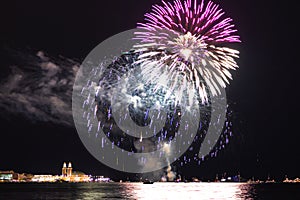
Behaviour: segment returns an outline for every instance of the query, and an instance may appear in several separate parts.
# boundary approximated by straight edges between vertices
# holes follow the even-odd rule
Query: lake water
[[[203,183],[156,183],[152,184],[132,183],[46,183],[0,183],[0,200],[30,199],[65,200],[83,200],[106,199],[147,199],[151,200],[162,199],[219,199],[289,199],[300,199],[300,184],[284,183],[253,184],[239,183]]]

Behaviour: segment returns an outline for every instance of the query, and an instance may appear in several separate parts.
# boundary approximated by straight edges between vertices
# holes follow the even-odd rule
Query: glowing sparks
[[[142,72],[144,77],[151,78],[150,82],[159,83],[161,78],[165,76],[172,82],[170,88],[175,91],[177,100],[181,101],[180,91],[186,91],[190,85],[186,82],[193,82],[193,87],[196,86],[202,101],[206,103],[208,99],[207,88],[212,95],[216,95],[220,94],[220,87],[225,88],[232,76],[229,70],[234,70],[239,67],[233,58],[238,58],[239,51],[224,46],[228,43],[240,42],[239,36],[235,34],[236,31],[232,23],[232,19],[224,17],[224,12],[218,6],[211,1],[207,3],[203,0],[198,4],[197,0],[187,0],[183,1],[175,0],[173,4],[162,1],[163,6],[153,5],[152,12],[145,14],[145,23],[139,23],[138,26],[143,31],[135,32],[136,38],[139,42],[135,47],[136,52],[142,52],[137,63],[141,64],[143,70]],[[180,76],[182,80],[175,80]]]
[[[167,167],[167,177],[170,181],[174,176],[171,165],[175,160],[179,160],[181,165],[196,161],[199,165],[207,154],[213,157],[227,144],[231,135],[231,125],[225,117],[226,111],[226,97],[224,89],[232,78],[231,71],[239,67],[235,60],[240,52],[225,45],[229,43],[240,42],[230,18],[224,18],[224,12],[215,4],[210,1],[207,3],[203,0],[198,4],[197,0],[175,0],[172,4],[163,2],[162,6],[154,5],[151,13],[146,14],[146,22],[139,24],[139,30],[135,31],[135,38],[138,42],[133,49],[131,44],[122,54],[109,61],[105,60],[96,66],[92,66],[88,61],[86,66],[92,68],[81,75],[78,90],[79,95],[76,106],[82,117],[75,115],[78,126],[82,127],[82,120],[86,121],[87,132],[90,140],[93,135],[100,140],[99,148],[94,152],[100,152],[101,157],[97,155],[102,162],[116,169],[131,172],[148,172]],[[112,165],[109,159],[117,154],[117,162]],[[204,141],[199,152],[194,148]],[[188,157],[179,158],[189,149]],[[104,152],[111,153],[109,158]],[[220,136],[222,130],[224,130],[224,136]],[[222,128],[226,120],[225,129]],[[221,139],[217,144],[219,135]]]

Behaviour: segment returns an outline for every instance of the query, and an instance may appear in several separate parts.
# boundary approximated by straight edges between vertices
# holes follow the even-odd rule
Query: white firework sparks
[[[236,32],[230,18],[222,19],[224,12],[215,4],[210,1],[205,5],[204,0],[198,5],[196,1],[187,0],[183,2],[177,0],[172,4],[163,2],[163,6],[154,5],[151,13],[145,14],[147,23],[140,23],[139,26],[142,30],[135,33],[139,44],[135,46],[135,51],[141,53],[137,62],[143,69],[142,73],[146,80],[159,86],[163,83],[166,85],[171,85],[171,90],[176,94],[176,99],[180,102],[182,97],[181,92],[188,91],[192,88],[197,90],[203,103],[208,101],[208,95],[220,95],[220,87],[225,88],[232,76],[229,70],[234,70],[239,67],[234,59],[238,57],[239,51],[224,46],[224,44],[234,42],[240,42],[239,36],[233,34]]]

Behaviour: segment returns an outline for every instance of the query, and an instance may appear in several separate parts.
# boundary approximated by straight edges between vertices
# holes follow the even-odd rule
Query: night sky
[[[242,176],[248,178],[253,176],[265,179],[269,175],[277,179],[283,179],[286,173],[289,177],[300,177],[300,164],[299,147],[300,138],[299,125],[299,86],[298,82],[299,70],[297,39],[300,35],[296,30],[298,23],[294,5],[272,1],[262,1],[214,0],[221,6],[228,16],[232,17],[243,43],[235,45],[240,52],[238,63],[240,67],[233,75],[233,79],[227,89],[228,102],[233,113],[233,136],[228,146],[220,153],[218,157],[209,159],[200,166],[189,164],[176,170],[186,176],[213,177],[217,173],[229,173],[234,174],[240,172]],[[58,59],[61,55],[80,63],[94,47],[104,40],[113,35],[129,29],[135,28],[137,22],[142,21],[145,13],[150,11],[152,4],[159,3],[159,0],[87,1],[66,1],[48,0],[46,1],[9,1],[0,3],[0,56],[1,60],[0,81],[2,85],[7,83],[7,77],[14,73],[10,68],[17,64],[22,70],[22,61],[29,63],[32,55],[34,57],[39,50],[54,58]],[[65,119],[65,123],[58,118],[49,120],[29,117],[15,104],[6,109],[5,94],[1,89],[2,96],[0,100],[0,122],[1,126],[0,149],[0,170],[12,169],[18,172],[59,174],[63,161],[72,161],[74,169],[90,174],[105,175],[116,179],[131,176],[106,167],[89,154],[79,139],[71,118]],[[24,86],[19,84],[15,90],[22,91]]]

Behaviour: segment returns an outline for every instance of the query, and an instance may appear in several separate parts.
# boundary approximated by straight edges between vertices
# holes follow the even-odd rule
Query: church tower
[[[65,162],[63,163],[62,172],[62,176],[67,176],[67,167]]]
[[[67,172],[67,176],[72,176],[72,165],[70,161],[68,164]]]

